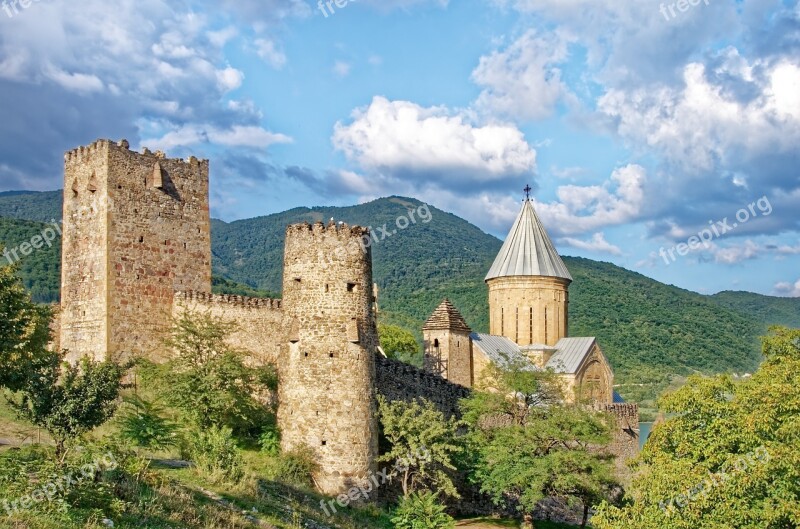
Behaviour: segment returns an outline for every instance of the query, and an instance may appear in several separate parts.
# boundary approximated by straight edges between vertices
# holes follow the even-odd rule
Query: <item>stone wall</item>
[[[614,404],[598,405],[597,409],[612,414],[616,420],[616,428],[612,442],[608,450],[617,457],[615,462],[618,474],[626,481],[630,473],[626,463],[639,453],[639,412],[637,404],[627,403],[612,403]]]
[[[173,316],[177,316],[184,310],[207,313],[217,318],[236,324],[236,330],[227,338],[230,345],[248,352],[254,364],[261,365],[266,363],[277,364],[278,360],[282,334],[282,319],[281,300],[256,298],[234,295],[218,295],[205,292],[186,291],[174,293]]]
[[[292,225],[287,228],[284,258],[283,304],[285,341],[282,347],[278,366],[280,379],[278,416],[284,450],[291,450],[304,445],[314,450],[320,470],[314,479],[322,493],[335,494],[345,491],[374,469],[374,461],[377,454],[377,424],[375,404],[375,358],[377,354],[378,340],[373,303],[372,263],[370,249],[361,247],[362,238],[370,235],[366,228],[317,223]]]
[[[162,337],[170,323],[174,291],[179,290],[211,291],[210,225],[208,203],[208,161],[168,159],[162,153],[132,152],[124,140],[118,143],[98,139],[94,144],[68,152],[65,158],[64,213],[62,268],[62,346],[70,351],[71,360],[84,355],[122,359],[140,355],[157,361],[163,357]]]
[[[488,281],[489,295],[490,334],[507,337],[519,345],[541,344],[554,345],[560,338],[568,336],[568,280],[552,277],[529,276],[495,278]]]
[[[424,398],[431,401],[447,416],[461,416],[458,404],[460,399],[468,397],[471,393],[468,388],[450,382],[439,376],[399,361],[378,356],[377,361],[377,392],[388,400],[412,401],[417,398]]]

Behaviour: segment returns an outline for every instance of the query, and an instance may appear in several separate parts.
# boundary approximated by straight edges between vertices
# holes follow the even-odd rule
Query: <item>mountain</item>
[[[379,287],[379,308],[382,321],[402,325],[421,337],[421,324],[445,296],[451,299],[475,331],[488,331],[487,291],[483,278],[501,246],[501,241],[460,218],[410,198],[390,197],[351,207],[297,208],[276,214],[228,223],[213,219],[211,226],[215,291],[254,295],[281,291],[282,252],[285,228],[289,223],[335,220],[372,227],[377,239],[372,244],[375,280]],[[724,292],[710,297],[667,285],[615,265],[581,258],[565,257],[565,262],[575,279],[570,288],[570,333],[574,336],[596,336],[615,370],[618,389],[624,397],[652,407],[654,397],[665,388],[693,373],[753,371],[760,361],[759,338],[772,323],[800,327],[800,299],[767,297],[756,294]],[[47,226],[18,218],[49,219],[61,202],[53,193],[0,194],[0,215],[12,217],[0,219],[0,241],[14,247]],[[49,248],[23,259],[20,273],[38,301],[55,300],[59,279],[59,250]]]

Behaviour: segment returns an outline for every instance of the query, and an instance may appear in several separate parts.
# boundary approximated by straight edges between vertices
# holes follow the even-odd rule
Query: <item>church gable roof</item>
[[[501,277],[518,276],[544,276],[562,278],[571,281],[572,277],[563,261],[559,255],[540,220],[536,214],[531,201],[526,199],[501,249],[487,275],[485,280]]]
[[[594,337],[577,337],[573,338],[563,338],[556,343],[555,347],[557,350],[544,367],[551,368],[558,373],[572,374],[576,373],[586,358],[593,350],[596,340]]]
[[[434,311],[423,326],[423,330],[448,330],[470,334],[472,332],[461,314],[452,304],[448,299],[444,299],[438,307]]]

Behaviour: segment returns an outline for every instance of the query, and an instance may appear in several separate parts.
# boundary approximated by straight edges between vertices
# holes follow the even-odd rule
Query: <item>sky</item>
[[[0,0],[0,190],[49,190],[63,188],[63,152],[100,138],[127,139],[134,149],[164,150],[169,157],[195,156],[211,160],[211,215],[228,221],[279,212],[297,206],[350,205],[392,195],[410,196],[460,216],[503,239],[521,206],[525,184],[532,185],[535,208],[560,252],[614,263],[656,279],[702,293],[739,290],[800,297],[800,2],[765,0],[342,0],[316,3],[310,0],[80,0]]]

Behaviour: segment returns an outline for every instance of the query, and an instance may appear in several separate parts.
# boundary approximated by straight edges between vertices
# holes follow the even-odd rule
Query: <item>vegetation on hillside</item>
[[[763,351],[766,361],[750,379],[738,383],[727,376],[705,377],[695,376],[681,389],[664,397],[661,404],[672,416],[654,429],[639,459],[636,476],[624,507],[604,506],[592,521],[597,529],[682,529],[743,528],[782,529],[800,526],[800,331],[777,327],[763,340]]]
[[[422,324],[444,297],[451,299],[475,331],[488,331],[487,291],[483,279],[502,242],[452,214],[427,206],[429,215],[420,215],[421,201],[393,196],[352,207],[297,208],[272,215],[228,223],[212,220],[212,245],[215,292],[265,297],[277,296],[281,289],[282,257],[285,228],[289,223],[336,220],[373,227],[377,235],[385,225],[388,235],[373,243],[374,276],[379,288],[379,317],[382,324],[397,325],[411,332],[420,343]],[[608,263],[568,257],[564,259],[575,280],[570,287],[570,334],[596,336],[614,368],[619,392],[627,399],[654,409],[656,395],[694,373],[753,372],[760,360],[757,338],[770,323],[800,326],[800,300],[768,297],[745,293],[723,293],[713,296],[705,296],[661,283]],[[57,299],[61,265],[56,243],[53,247],[35,252],[21,261],[20,273],[36,301],[47,302]],[[47,194],[0,194],[0,215],[43,219],[60,210],[60,193],[53,192],[49,199]],[[44,225],[0,217],[0,241],[14,246],[40,232]],[[415,221],[398,230],[397,218],[409,220],[413,211]]]

